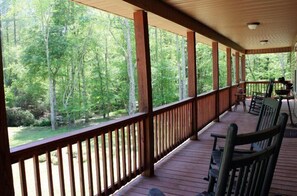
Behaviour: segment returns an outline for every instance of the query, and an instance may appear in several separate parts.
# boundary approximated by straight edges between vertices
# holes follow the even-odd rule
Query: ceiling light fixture
[[[247,23],[248,28],[251,30],[255,30],[260,24],[259,22],[253,22],[251,23]]]
[[[266,45],[268,42],[268,40],[261,40],[260,43],[262,45]]]

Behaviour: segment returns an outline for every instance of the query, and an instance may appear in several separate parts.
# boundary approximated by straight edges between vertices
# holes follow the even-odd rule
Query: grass
[[[59,127],[57,130],[51,130],[51,127],[32,127],[34,126],[26,127],[8,127],[9,139],[10,147],[13,147],[25,144],[31,142],[51,137],[64,133],[76,130],[96,124],[108,121],[117,117],[119,117],[123,115],[123,111],[118,111],[110,114],[111,118],[107,118],[103,119],[102,117],[93,117],[90,121],[89,123],[79,123],[74,125],[68,126],[69,125]]]
[[[44,139],[47,138],[52,137],[59,134],[67,132],[72,131],[79,128],[71,129],[69,129],[64,127],[58,128],[58,129],[54,131],[49,127],[10,127],[8,128],[9,136],[10,147],[14,147],[17,146],[31,142]]]

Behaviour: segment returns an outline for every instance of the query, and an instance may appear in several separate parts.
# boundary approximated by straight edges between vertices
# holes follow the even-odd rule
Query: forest
[[[4,70],[4,79],[7,113],[9,126],[47,126],[54,130],[61,126],[74,126],[81,123],[96,122],[100,119],[108,119],[120,116],[133,114],[137,112],[137,102],[138,98],[134,25],[132,20],[117,16],[98,10],[80,5],[69,0],[7,0],[1,2],[1,35]],[[187,97],[187,41],[185,37],[160,29],[150,26],[149,31],[153,93],[153,106],[156,107],[181,100]],[[266,80],[283,76],[287,79],[291,79],[290,58],[291,53],[280,53],[280,54],[246,55],[246,81]],[[198,41],[197,47],[197,89],[199,94],[212,90],[212,51],[211,47]],[[220,87],[225,87],[227,79],[226,54],[224,50],[219,50]],[[233,84],[235,80],[235,58],[232,54],[233,76]]]

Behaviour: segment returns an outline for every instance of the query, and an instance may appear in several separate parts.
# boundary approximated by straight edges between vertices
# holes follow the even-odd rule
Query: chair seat
[[[220,168],[221,163],[221,159],[223,155],[223,151],[221,150],[214,150],[211,155],[214,162],[214,163],[211,170],[210,168],[209,174],[212,178],[213,177],[217,178],[218,176],[219,166]],[[233,155],[234,159],[236,157],[243,157],[249,155],[251,153],[256,152],[252,150],[242,149],[235,149]]]
[[[222,155],[222,151],[220,150],[215,150],[211,153],[213,154],[211,155],[213,159],[215,164],[219,167],[220,167],[220,164]]]

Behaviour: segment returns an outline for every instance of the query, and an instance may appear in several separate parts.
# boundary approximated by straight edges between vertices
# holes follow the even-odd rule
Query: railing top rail
[[[55,149],[64,147],[70,144],[73,144],[79,141],[83,141],[89,138],[103,134],[111,130],[114,130],[143,119],[146,117],[146,113],[138,113],[133,115],[113,120],[96,125],[84,128],[79,130],[73,131],[49,138],[18,146],[10,149],[11,155],[11,164],[16,163],[20,159],[26,159],[32,157],[32,155],[38,155],[42,154],[46,152],[55,150]]]
[[[194,98],[193,97],[189,97],[180,101],[175,102],[170,104],[165,105],[154,108],[153,111],[154,115],[158,115],[159,114],[170,110],[181,106],[184,105],[185,105],[193,101]]]
[[[205,97],[209,95],[215,94],[216,92],[217,91],[213,90],[211,91],[197,95],[197,98],[201,98]]]
[[[246,81],[247,84],[259,84],[263,83],[264,84],[269,83],[269,81],[264,80],[262,81]],[[274,83],[281,83],[279,81],[275,80]],[[286,82],[292,82],[290,80],[286,80]]]

